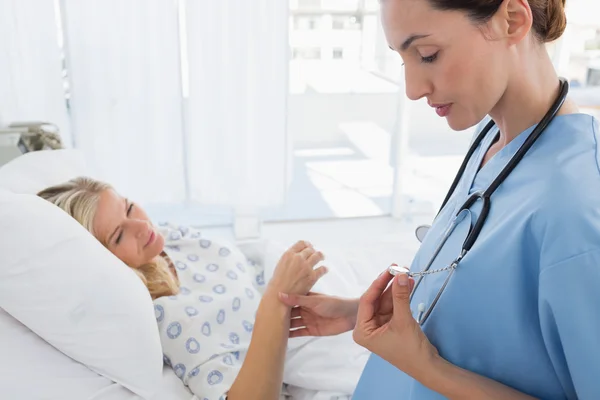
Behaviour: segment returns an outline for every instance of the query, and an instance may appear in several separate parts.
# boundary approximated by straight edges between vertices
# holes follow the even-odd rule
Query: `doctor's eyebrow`
[[[417,40],[425,38],[431,35],[427,34],[414,34],[412,35],[411,35],[401,44],[400,49],[401,51],[405,51]],[[387,45],[391,50],[396,51],[391,45]]]

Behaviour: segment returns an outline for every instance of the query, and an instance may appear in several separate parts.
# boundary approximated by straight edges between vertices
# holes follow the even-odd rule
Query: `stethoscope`
[[[450,272],[428,309],[425,309],[425,304],[419,304],[417,310],[418,314],[417,320],[422,326],[430,315],[442,294],[458,265],[471,249],[482,229],[490,210],[490,199],[492,195],[500,185],[509,175],[544,131],[548,125],[557,114],[566,99],[569,88],[568,82],[563,78],[559,78],[560,83],[559,94],[551,107],[520,148],[490,185],[483,193],[477,192],[471,195],[460,208],[456,214],[451,225],[444,233],[441,241],[436,248],[425,268],[419,272],[411,272],[398,267],[390,267],[390,273],[395,274],[401,271],[413,277],[418,277],[411,295],[411,301],[425,275],[446,271]],[[462,246],[460,254],[448,267],[430,271],[431,266],[455,227],[460,223],[460,217],[463,212],[468,210],[477,200],[481,200],[483,204],[481,212],[475,223],[469,232]],[[471,158],[490,130],[495,124],[492,119],[481,131],[469,149],[455,178],[440,208],[438,216],[458,186]],[[419,241],[423,241],[430,227],[425,224],[417,228],[415,233]]]

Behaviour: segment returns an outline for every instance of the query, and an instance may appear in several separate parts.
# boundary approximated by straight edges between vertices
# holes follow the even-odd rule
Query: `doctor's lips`
[[[448,115],[450,111],[452,104],[452,103],[441,104],[429,103],[431,107],[435,108],[436,112],[440,117],[444,117]]]
[[[150,232],[150,235],[147,242],[144,247],[148,247],[150,245],[155,241],[156,235],[154,231],[152,229]]]

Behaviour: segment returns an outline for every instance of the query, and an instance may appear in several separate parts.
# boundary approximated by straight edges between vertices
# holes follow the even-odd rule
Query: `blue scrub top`
[[[443,357],[451,363],[509,386],[535,397],[545,399],[600,399],[600,157],[598,121],[585,114],[570,114],[556,117],[514,170],[491,197],[491,209],[485,224],[474,246],[458,267],[429,318],[423,326],[424,332]],[[492,128],[472,158],[455,193],[435,221],[415,257],[410,270],[421,271],[429,260],[442,235],[461,206],[471,193],[485,190],[533,130],[532,126],[508,144],[478,171],[479,166],[497,131]],[[353,400],[419,399],[424,400],[443,398],[373,354],[357,386]],[[470,223],[474,223],[481,210],[481,201],[471,207],[471,214],[453,232],[430,269],[445,267],[459,254]],[[411,306],[414,317],[419,303],[429,306],[446,277],[445,273],[427,276],[416,291]]]

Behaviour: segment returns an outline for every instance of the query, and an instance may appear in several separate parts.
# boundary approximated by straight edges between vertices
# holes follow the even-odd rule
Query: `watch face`
[[[403,266],[399,266],[395,264],[392,264],[388,269],[389,273],[393,275],[404,274],[402,273],[406,274],[410,271],[409,270],[408,268]]]

